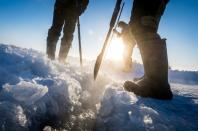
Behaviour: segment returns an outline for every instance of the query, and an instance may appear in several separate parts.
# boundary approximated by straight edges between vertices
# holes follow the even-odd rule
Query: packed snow
[[[43,53],[30,49],[21,48],[10,45],[0,44],[0,131],[25,131],[30,130],[35,131],[44,129],[45,130],[57,129],[58,130],[75,130],[113,131],[151,130],[157,131],[180,130],[190,130],[194,131],[198,130],[198,80],[198,72],[174,71],[170,70],[170,77],[171,86],[174,96],[173,101],[165,101],[148,98],[142,98],[132,93],[124,91],[122,86],[124,81],[136,77],[143,75],[143,69],[141,64],[136,63],[134,66],[134,71],[130,73],[124,73],[118,70],[120,68],[114,65],[110,62],[105,62],[97,80],[93,81],[93,68],[94,62],[85,60],[82,68],[79,67],[79,60],[69,56],[68,63],[64,65],[54,61],[50,61]]]

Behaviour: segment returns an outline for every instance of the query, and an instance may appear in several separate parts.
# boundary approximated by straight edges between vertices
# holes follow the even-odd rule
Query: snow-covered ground
[[[132,93],[125,92],[122,87],[123,81],[143,74],[143,70],[141,65],[135,63],[134,72],[128,74],[117,71],[117,67],[113,67],[105,63],[96,82],[93,81],[93,62],[86,61],[83,68],[79,68],[79,63],[78,59],[70,57],[69,59],[69,63],[65,65],[60,64],[56,61],[49,61],[44,54],[34,50],[28,49],[24,49],[9,45],[0,44],[0,131],[14,131],[18,130],[22,131],[31,130],[36,131],[44,127],[46,131],[52,128],[61,130],[65,129],[78,131],[79,130],[116,131],[147,130],[166,131],[173,130],[198,130],[198,89],[197,80],[198,76],[197,72],[190,72],[193,75],[189,75],[189,72],[177,72],[171,71],[172,75],[170,77],[171,85],[174,95],[173,101],[164,101],[138,97]],[[184,75],[196,77],[187,81],[186,77],[176,77],[179,73]]]

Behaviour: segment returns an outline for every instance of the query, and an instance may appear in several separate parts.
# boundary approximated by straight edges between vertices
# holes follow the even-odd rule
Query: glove
[[[84,12],[86,9],[88,5],[89,1],[90,0],[81,0],[81,3],[79,0],[77,8],[79,16],[83,13],[84,13]]]

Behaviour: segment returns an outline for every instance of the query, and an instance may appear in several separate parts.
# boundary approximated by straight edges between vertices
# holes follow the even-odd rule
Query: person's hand
[[[119,33],[116,29],[113,29],[113,33],[117,35],[117,37],[120,37],[121,33],[120,35],[120,31]]]
[[[119,21],[118,26],[118,27],[123,28],[125,28],[129,25],[127,23],[123,21]]]
[[[79,4],[77,8],[79,16],[83,13],[84,13],[84,12],[86,9],[88,5],[89,1],[90,0],[83,0],[82,3]]]

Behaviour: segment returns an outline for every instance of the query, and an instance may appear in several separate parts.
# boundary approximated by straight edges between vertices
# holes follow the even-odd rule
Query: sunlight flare
[[[109,44],[108,48],[106,52],[106,59],[108,60],[115,61],[119,61],[119,62],[123,60],[124,44],[122,38],[114,37],[110,43]],[[139,63],[142,63],[141,56],[139,50],[137,46],[135,46],[133,50],[133,54],[132,55],[133,61],[135,61]]]
[[[122,39],[117,37],[114,37],[110,43],[109,42],[109,46],[106,52],[106,58],[110,60],[119,61],[120,61],[124,58],[122,56],[124,49],[124,47]]]

